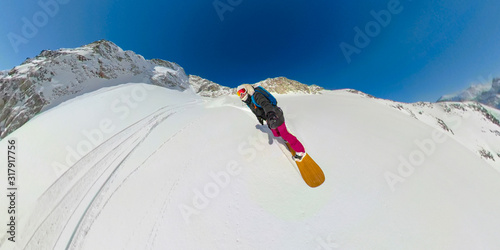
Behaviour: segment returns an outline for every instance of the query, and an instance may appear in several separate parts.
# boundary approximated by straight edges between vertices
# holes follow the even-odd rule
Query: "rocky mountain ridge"
[[[2,138],[22,125],[41,111],[45,110],[81,94],[122,83],[139,81],[169,88],[175,88],[181,90],[189,88],[188,78],[182,67],[174,63],[158,59],[147,60],[131,51],[125,51],[110,41],[102,40],[74,49],[44,50],[37,57],[28,59],[20,65],[8,71],[1,71],[0,76],[0,92],[2,96],[0,100],[0,137]]]
[[[319,94],[325,88],[315,85],[307,85],[294,80],[291,80],[285,77],[278,77],[274,78],[269,78],[265,80],[252,84],[254,86],[261,86],[263,87],[272,93],[279,94]],[[224,86],[198,76],[190,75],[189,78],[189,82],[194,92],[201,96],[213,98],[223,96],[232,95],[236,94],[237,89]]]
[[[491,84],[485,84],[473,85],[465,90],[456,94],[446,95],[441,97],[437,102],[450,102],[448,101],[457,102],[464,102],[473,101],[481,103],[495,108],[500,109],[500,78],[493,78]]]

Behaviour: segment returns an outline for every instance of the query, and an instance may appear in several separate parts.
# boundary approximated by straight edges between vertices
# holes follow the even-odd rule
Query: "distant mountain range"
[[[220,85],[214,82],[195,75],[187,75],[182,67],[175,63],[157,59],[147,60],[143,57],[131,51],[125,51],[112,42],[105,40],[100,40],[84,46],[72,49],[44,50],[34,58],[28,59],[20,65],[10,70],[0,70],[0,92],[2,96],[0,100],[0,139],[4,137],[21,126],[37,114],[60,104],[77,96],[105,87],[109,87],[127,83],[140,82],[175,89],[182,91],[189,90],[203,97],[215,98],[235,94],[237,89]],[[460,93],[441,97],[437,102],[477,102],[500,109],[500,78],[495,78],[490,85],[475,85]],[[316,85],[308,85],[282,77],[275,77],[254,83],[255,86],[262,86],[275,94],[320,94],[325,89]],[[349,90],[367,96],[368,95],[355,90]]]
[[[100,40],[84,46],[72,49],[44,50],[34,58],[28,59],[20,65],[10,70],[0,70],[0,92],[2,96],[0,100],[0,138],[4,137],[21,126],[36,115],[74,97],[105,87],[115,86],[126,83],[141,82],[169,88],[183,90],[190,89],[199,95],[205,97],[217,97],[236,93],[236,89],[232,89],[194,75],[187,75],[182,67],[175,63],[157,59],[147,60],[143,57],[131,51],[125,51],[112,42],[105,40]],[[272,92],[283,94],[292,93],[318,94],[323,88],[314,85],[310,86],[283,77],[279,77],[255,83],[265,87]]]
[[[291,80],[285,77],[278,77],[274,78],[269,78],[265,80],[252,84],[255,86],[261,86],[265,88],[269,91],[273,93],[280,94],[320,94],[320,90],[321,91],[325,89],[321,87],[316,85],[306,85],[294,80]],[[193,75],[189,75],[189,82],[194,91],[201,96],[206,97],[216,97],[234,94],[236,94],[237,89],[223,86],[206,79]]]
[[[490,84],[474,85],[463,91],[456,94],[452,94],[443,96],[437,102],[447,102],[445,101],[460,102],[474,101],[499,109],[500,107],[500,78],[494,78]]]

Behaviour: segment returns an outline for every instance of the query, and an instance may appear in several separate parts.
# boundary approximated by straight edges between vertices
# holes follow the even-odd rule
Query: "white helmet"
[[[236,89],[238,89],[237,93],[240,98],[242,101],[246,101],[249,95],[251,96],[253,95],[255,91],[251,84],[242,84]]]

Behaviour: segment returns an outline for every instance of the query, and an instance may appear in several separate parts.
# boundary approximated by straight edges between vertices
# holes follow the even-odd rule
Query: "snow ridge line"
[[[42,194],[38,200],[39,203],[43,203],[43,199],[50,195],[54,190],[58,190],[57,186],[68,186],[69,183],[60,183],[66,180],[80,179],[75,175],[85,170],[83,169],[79,169],[87,166],[90,167],[94,166],[99,160],[106,156],[100,157],[86,157],[84,156],[78,160],[75,164],[62,175]],[[106,140],[98,146],[92,150],[86,155],[94,154],[94,155],[100,152],[104,152],[103,154],[107,155],[110,151],[104,151],[100,149],[110,148],[109,143],[114,146],[110,147],[114,150],[129,137],[123,139],[123,137],[117,136],[131,130],[132,126],[133,127],[139,126],[139,124],[149,117],[154,115],[154,114],[172,106],[166,106],[159,109],[152,114],[143,118],[130,126],[117,133],[112,137]],[[46,200],[52,200],[55,198],[51,196]],[[173,106],[170,110],[175,109],[176,106]],[[72,174],[72,176],[67,176]],[[105,145],[106,147],[102,146]],[[133,133],[130,134],[133,135]]]
[[[124,147],[124,143],[132,141],[132,143],[138,142],[137,135],[147,136],[148,133],[138,133],[146,127],[146,125],[159,116],[179,107],[174,107],[164,110],[170,106],[166,106],[157,110],[151,115],[146,117],[131,125],[103,143],[77,162],[75,167],[77,173],[72,173],[69,171],[54,183],[41,197],[38,202],[43,210],[51,209],[41,223],[36,227],[29,226],[25,228],[36,228],[31,237],[24,245],[26,248],[30,248],[33,240],[39,237],[46,238],[43,234],[51,235],[47,232],[54,231],[53,226],[57,226],[60,222],[63,214],[70,211],[64,211],[63,207],[64,203],[69,203],[69,207],[77,202],[70,201],[75,195],[68,195],[75,192],[82,193],[81,189],[89,188],[88,182],[95,179],[94,183],[89,183],[93,186],[100,176],[96,176],[94,169],[100,170],[103,172],[109,168],[100,169],[99,165],[106,166],[122,156],[119,149]],[[103,148],[109,148],[110,144],[113,146],[111,151],[108,150],[106,154],[101,157],[99,153]],[[30,224],[37,224],[38,219],[33,219],[29,219],[36,221]],[[191,103],[179,105],[180,107],[191,104]],[[55,225],[48,225],[53,220]],[[81,178],[71,178],[79,175]],[[128,135],[124,140],[123,135]],[[41,201],[47,201],[47,203],[41,203]],[[48,218],[57,217],[51,220],[48,219]],[[50,207],[46,204],[53,204]],[[37,248],[41,246],[31,246]],[[56,198],[63,195],[60,199]],[[148,120],[151,116],[153,118]],[[61,191],[59,187],[64,190]],[[85,179],[91,179],[88,181]]]

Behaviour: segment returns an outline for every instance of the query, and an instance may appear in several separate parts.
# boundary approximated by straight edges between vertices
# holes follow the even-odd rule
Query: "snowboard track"
[[[102,195],[108,194],[107,198],[99,197],[105,199],[104,203],[98,199],[93,200],[92,204],[89,205],[89,209],[97,213],[94,215],[89,215],[81,218],[87,221],[81,222],[79,227],[75,228],[74,234],[78,233],[77,230],[83,230],[83,234],[88,231],[100,214],[103,208],[107,206],[108,203],[113,196],[122,186],[125,182],[142,168],[150,158],[154,155],[166,144],[171,140],[177,136],[182,132],[188,127],[195,123],[194,121],[188,124],[165,140],[165,141],[140,164],[131,171],[129,172],[127,176],[119,180],[120,182],[113,191],[109,192],[109,191]],[[182,177],[183,171],[180,177],[177,178],[174,184],[169,191],[165,197],[169,197],[169,195],[176,188],[178,183]],[[76,239],[73,237],[66,248],[68,248],[70,243],[77,241],[73,246],[78,243],[82,243],[83,240]],[[164,203],[165,209],[162,209],[162,212],[156,217],[160,217],[162,213],[166,210],[166,206],[169,202],[169,199],[164,199]],[[115,179],[109,179],[112,180],[105,183],[105,185],[109,185]],[[155,239],[153,238],[147,243],[151,243]],[[152,231],[156,231],[156,222],[154,228]],[[166,183],[163,187],[162,191],[166,188]],[[104,189],[99,192],[103,193]],[[134,237],[130,237],[129,240],[130,240]],[[164,194],[165,192],[159,192]]]
[[[27,240],[19,242],[22,249],[53,248],[66,241],[65,247],[68,248],[83,219],[88,215],[89,209],[122,164],[148,136],[154,128],[183,108],[197,104],[197,102],[163,107],[124,129],[98,146],[78,161],[67,171],[56,180],[39,198],[34,211],[38,213],[26,222],[26,229],[34,228],[27,232]],[[66,228],[74,226],[70,237],[66,240],[64,234],[68,232]],[[48,240],[50,235],[57,235],[57,239]],[[51,242],[50,245],[40,245],[40,242]],[[86,207],[84,201],[89,200]],[[55,230],[58,234],[52,234]]]

